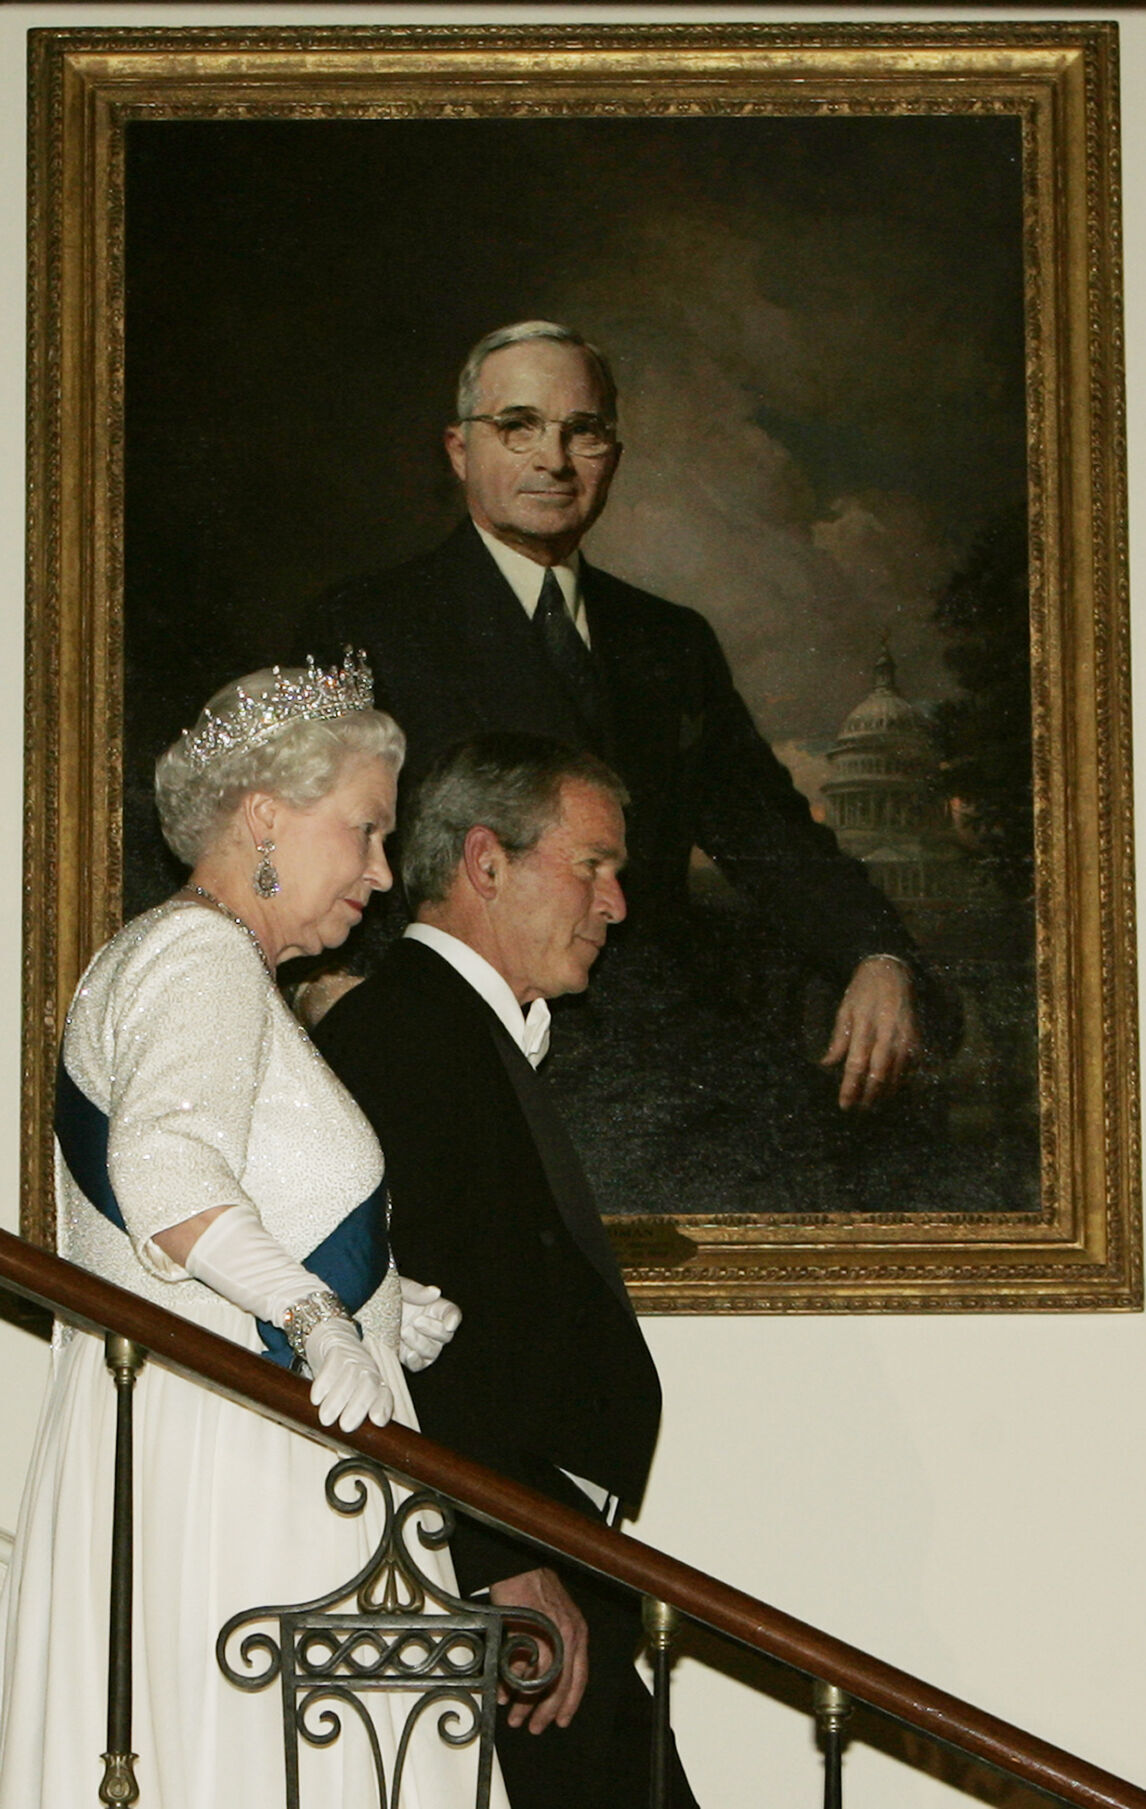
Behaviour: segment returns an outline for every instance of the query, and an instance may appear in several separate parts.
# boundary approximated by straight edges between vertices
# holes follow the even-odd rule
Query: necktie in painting
[[[533,620],[549,661],[587,725],[594,730],[600,726],[601,702],[599,681],[591,652],[579,634],[566,606],[561,587],[552,569],[547,568]]]

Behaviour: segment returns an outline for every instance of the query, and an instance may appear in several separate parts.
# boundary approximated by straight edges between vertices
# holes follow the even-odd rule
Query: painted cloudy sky
[[[716,625],[759,724],[798,771],[864,691],[885,629],[909,696],[929,701],[952,690],[930,619],[935,593],[981,529],[1024,490],[1020,128],[1011,118],[912,118],[143,123],[128,130],[128,616],[138,657],[171,666],[171,710],[181,684],[215,683],[278,653],[293,619],[325,584],[430,547],[459,513],[439,444],[456,370],[470,343],[497,323],[539,315],[571,321],[612,354],[621,387],[625,460],[589,552],[619,574],[704,611]]]

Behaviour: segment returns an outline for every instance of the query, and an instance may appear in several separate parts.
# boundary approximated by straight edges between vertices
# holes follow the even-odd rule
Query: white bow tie
[[[540,998],[531,1003],[524,1015],[523,1034],[523,1051],[535,1070],[547,1054],[550,1041],[550,1013],[547,1003]]]

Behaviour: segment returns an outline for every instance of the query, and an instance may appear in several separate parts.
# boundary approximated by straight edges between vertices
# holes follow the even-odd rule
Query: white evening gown
[[[207,906],[175,899],[129,924],[92,962],[75,996],[64,1041],[67,1072],[110,1121],[108,1169],[130,1238],[88,1202],[56,1152],[60,1254],[255,1351],[263,1348],[254,1320],[169,1264],[149,1238],[207,1206],[248,1200],[281,1243],[301,1260],[379,1184],[382,1159],[369,1124],[287,1010],[244,931]],[[344,1519],[328,1507],[323,1488],[336,1453],[149,1363],[135,1388],[135,1569],[133,1739],[141,1809],[282,1809],[285,1796],[280,1687],[247,1695],[222,1677],[214,1642],[226,1619],[247,1608],[316,1598],[354,1575],[370,1556],[383,1524],[375,1490],[365,1515]],[[0,1712],[0,1809],[77,1809],[96,1802],[106,1741],[107,1631],[115,1404],[100,1337],[57,1332],[50,1383],[25,1492],[0,1629],[4,1655]],[[337,1742],[302,1754],[301,1809],[371,1809],[378,1799],[365,1736],[348,1710]],[[398,1809],[471,1809],[477,1751],[446,1749],[427,1714],[413,1745]],[[398,1358],[395,1271],[357,1313],[363,1330],[386,1343],[384,1357],[400,1423],[417,1425]],[[369,1695],[387,1772],[409,1697]],[[456,1594],[449,1556],[418,1551],[424,1571]],[[508,1809],[496,1765],[491,1805]]]

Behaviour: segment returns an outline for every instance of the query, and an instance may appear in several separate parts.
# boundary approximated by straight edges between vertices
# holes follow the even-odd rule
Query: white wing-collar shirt
[[[550,1011],[545,999],[534,1000],[524,1012],[507,981],[488,961],[468,944],[435,926],[415,921],[406,927],[404,936],[427,945],[448,962],[487,1003],[535,1069],[548,1051],[550,1036]]]

